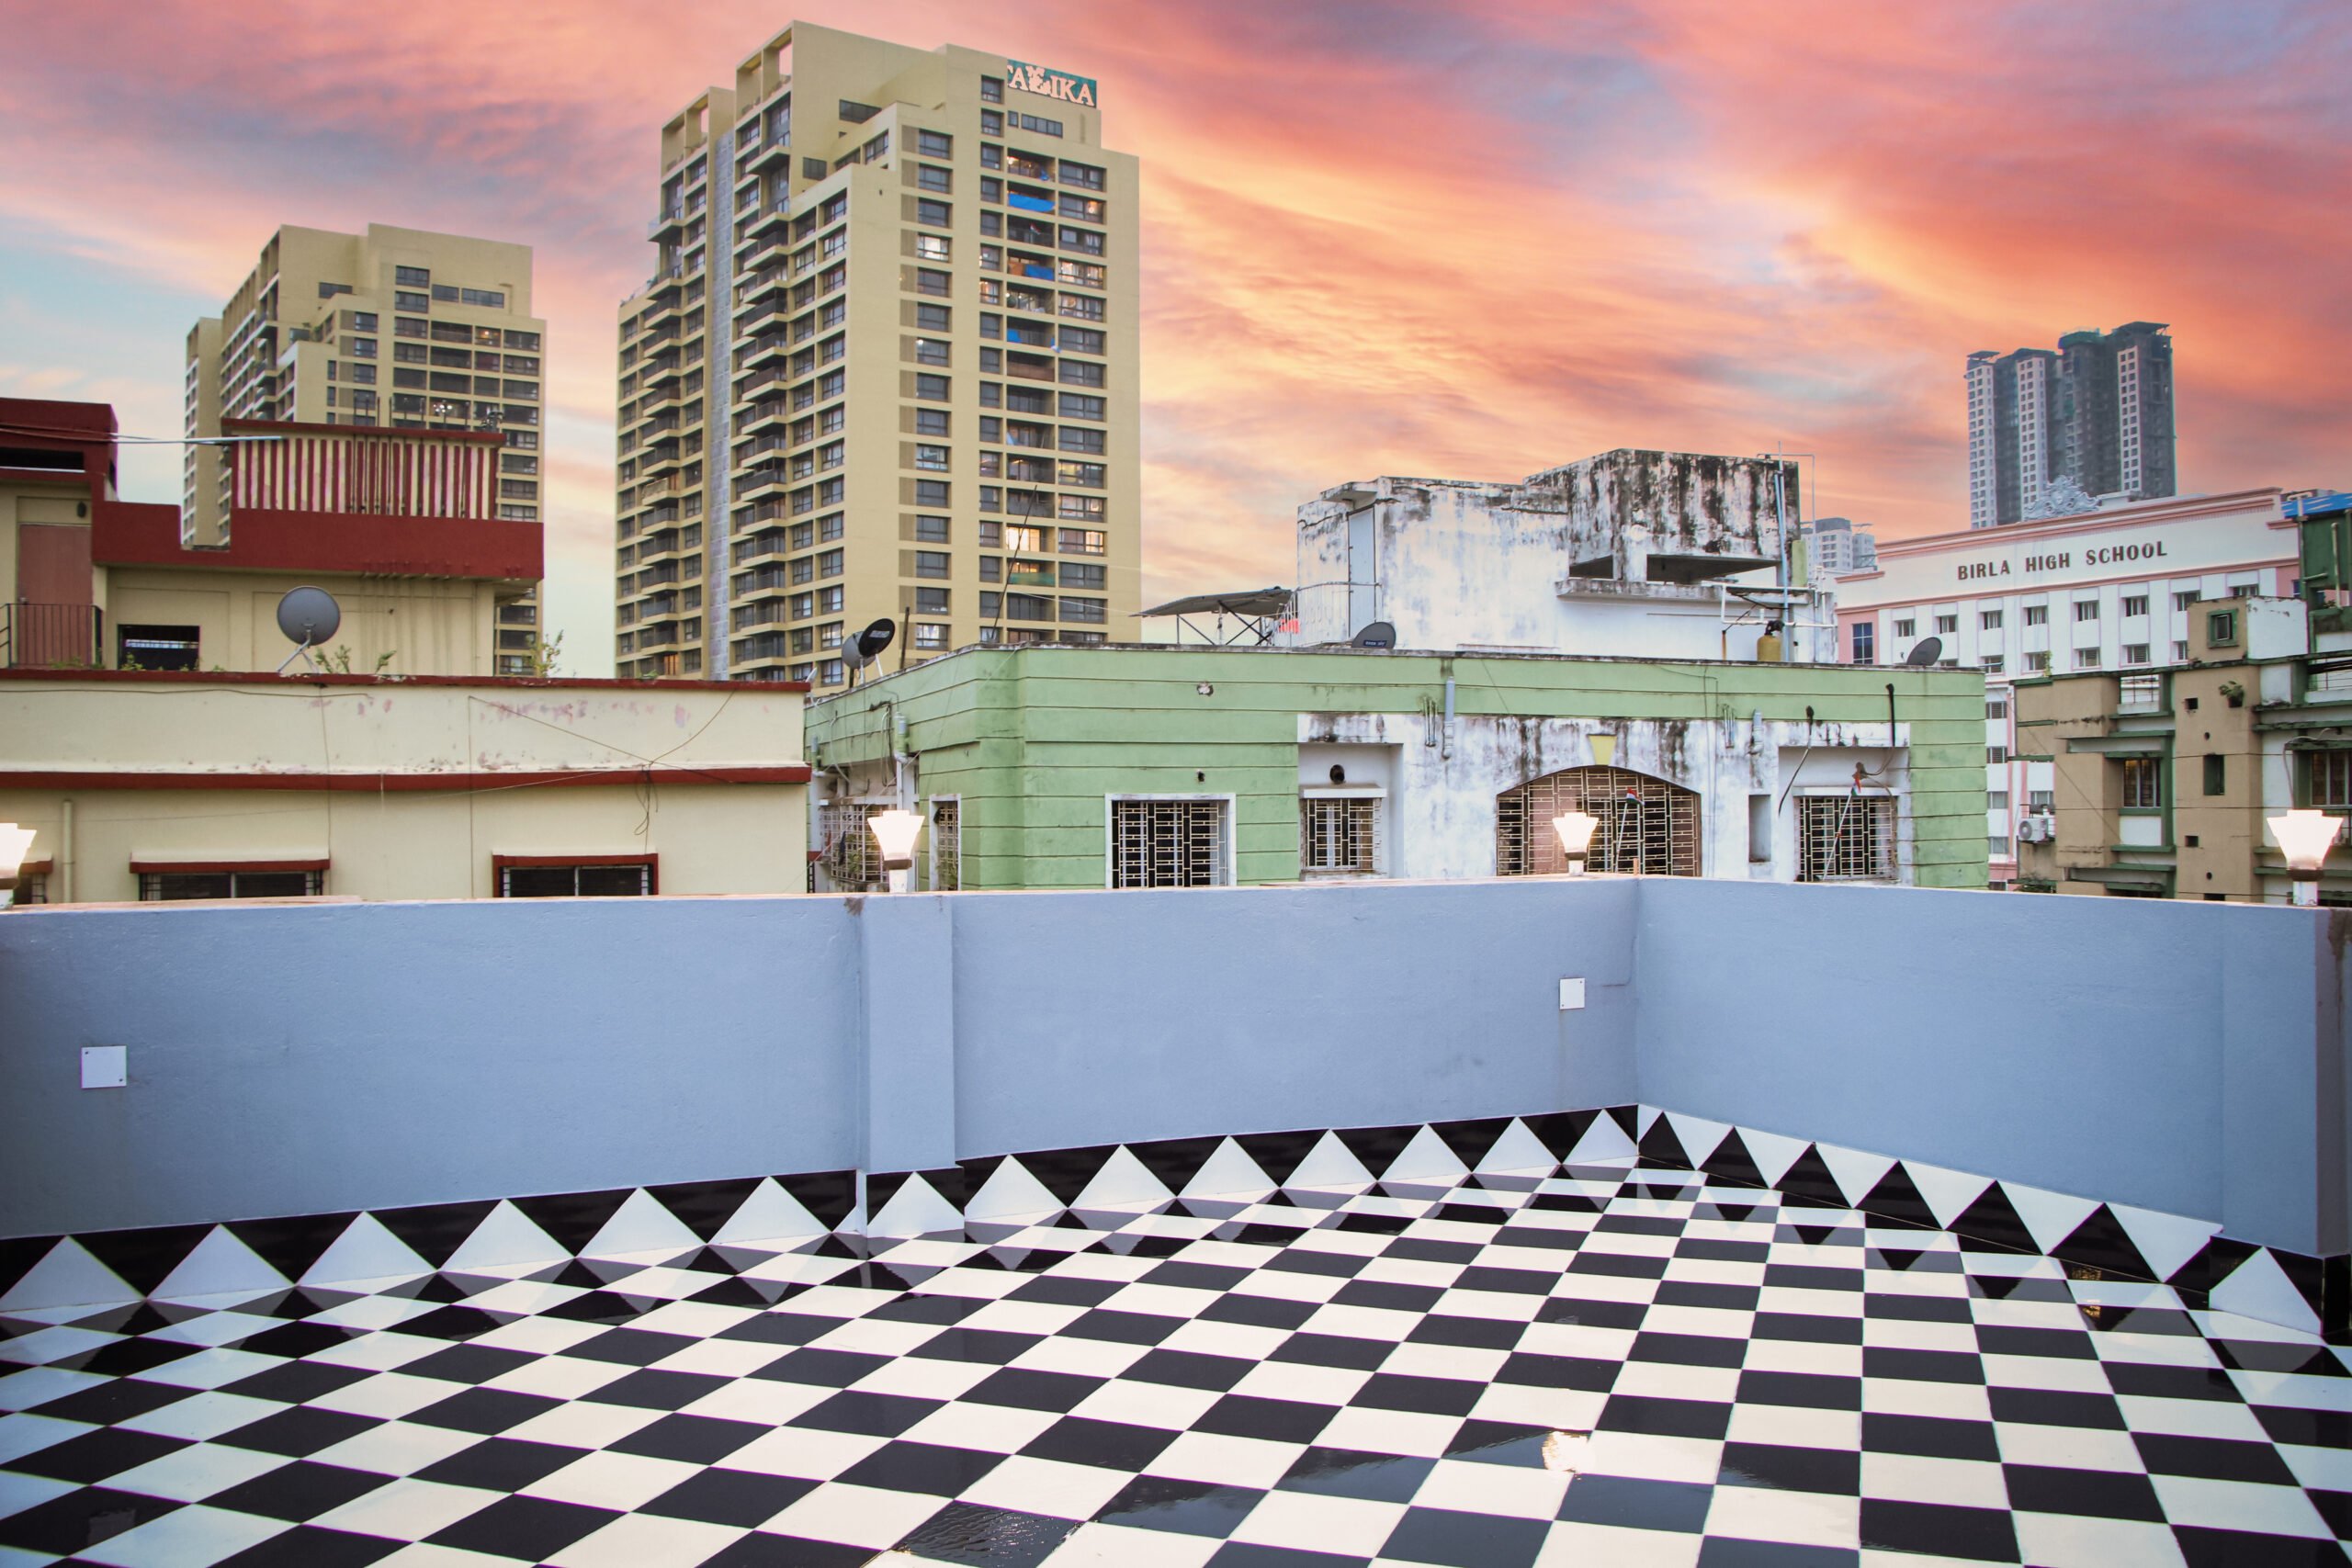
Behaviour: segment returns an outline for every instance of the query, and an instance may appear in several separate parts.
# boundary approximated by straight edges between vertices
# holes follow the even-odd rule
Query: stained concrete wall
[[[1677,879],[1589,878],[1102,893],[14,910],[0,916],[0,1235],[34,1235],[828,1168],[911,1169],[1012,1151],[1193,1134],[1407,1122],[1641,1101],[1733,1122],[2222,1223],[2240,1239],[2309,1252],[2345,1249],[2345,918],[2335,911]],[[79,1089],[80,1047],[127,1045],[128,1088]],[[1584,1010],[1558,1010],[1561,977],[1589,981]]]

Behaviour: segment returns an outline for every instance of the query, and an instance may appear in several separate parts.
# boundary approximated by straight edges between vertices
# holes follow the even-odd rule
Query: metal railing
[[[103,612],[94,605],[19,602],[0,603],[0,668],[66,668],[104,667]]]

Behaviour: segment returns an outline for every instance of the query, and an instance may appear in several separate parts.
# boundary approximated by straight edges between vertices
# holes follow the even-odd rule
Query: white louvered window
[[[1192,887],[1227,885],[1232,879],[1228,826],[1230,802],[1220,798],[1113,798],[1110,803],[1109,885],[1114,888]]]
[[[1300,864],[1303,875],[1379,875],[1385,869],[1381,827],[1383,799],[1380,795],[1319,794],[1302,797],[1300,804],[1301,837]]]

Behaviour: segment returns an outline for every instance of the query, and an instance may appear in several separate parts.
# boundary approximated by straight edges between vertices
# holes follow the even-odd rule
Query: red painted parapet
[[[311,510],[239,510],[229,545],[220,548],[182,548],[176,506],[105,502],[94,510],[94,562],[103,566],[151,566],[254,570],[318,575],[376,575],[480,580],[538,580],[544,573],[543,531],[540,525],[486,517],[370,514]]]
[[[224,419],[223,433],[236,439],[226,448],[231,529],[250,511],[310,512],[489,519],[497,517],[497,468],[503,439],[497,432],[366,427]]]

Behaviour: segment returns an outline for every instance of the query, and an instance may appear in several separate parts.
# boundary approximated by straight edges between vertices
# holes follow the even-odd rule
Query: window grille
[[[1500,875],[1558,874],[1567,868],[1552,819],[1569,811],[1582,811],[1600,818],[1589,852],[1588,869],[1597,872],[1696,876],[1701,874],[1701,840],[1696,794],[1653,776],[1612,766],[1570,769],[1540,778],[1497,796],[1497,874]]]
[[[323,871],[223,871],[141,873],[139,879],[141,901],[311,897],[323,893]]]
[[[1894,874],[1894,802],[1890,798],[1853,795],[1799,796],[1800,883],[1890,879]]]
[[[932,862],[932,886],[933,891],[956,891],[961,888],[960,860],[960,799],[934,799],[932,805],[931,843]]]
[[[550,865],[501,865],[497,897],[510,898],[583,897],[651,897],[653,867],[648,861],[628,863]]]
[[[1379,797],[1306,797],[1301,800],[1301,871],[1307,874],[1377,875],[1382,868]]]
[[[1216,886],[1227,882],[1226,802],[1214,799],[1114,799],[1111,804],[1111,886],[1117,888],[1178,887]]]
[[[2306,804],[2312,807],[2352,808],[2352,750],[2313,750],[2307,754],[2309,788]]]
[[[879,857],[866,821],[870,817],[891,807],[886,803],[842,802],[827,804],[820,809],[820,863],[836,891],[860,891],[883,886],[884,877]]]

